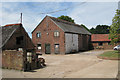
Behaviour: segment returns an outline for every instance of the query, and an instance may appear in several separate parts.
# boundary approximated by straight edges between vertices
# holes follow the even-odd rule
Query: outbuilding
[[[90,41],[91,33],[88,31],[83,27],[77,24],[62,20],[54,17],[46,16],[37,26],[32,32],[32,40],[36,48],[36,52],[41,52],[43,54],[65,54],[69,53],[76,52],[83,50],[87,50],[89,49],[89,45]]]
[[[36,57],[34,45],[30,37],[29,37],[22,24],[11,24],[7,25],[0,27],[1,32],[0,33],[0,37],[1,35],[2,39],[0,47],[2,50],[2,67],[5,68],[11,69],[24,70],[28,70],[35,69],[36,67],[36,63],[35,61]]]
[[[116,46],[115,45],[111,45],[111,39],[109,39],[109,34],[92,34],[91,37],[91,41],[94,48],[95,49],[114,49],[112,48]],[[116,43],[119,44],[120,44],[120,42]]]

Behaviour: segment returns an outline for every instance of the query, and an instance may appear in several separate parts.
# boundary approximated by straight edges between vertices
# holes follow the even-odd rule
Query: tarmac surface
[[[59,55],[41,55],[45,58],[47,66],[43,68],[34,70],[33,71],[25,72],[14,70],[12,70],[2,69],[2,77],[5,78],[116,78],[118,71],[118,60],[105,60],[97,58],[97,55],[101,54],[105,51],[107,50],[96,50],[98,51],[92,50],[94,51],[80,52],[75,54]]]

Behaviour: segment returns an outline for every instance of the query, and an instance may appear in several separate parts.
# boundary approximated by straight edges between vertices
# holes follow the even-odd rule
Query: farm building
[[[112,48],[116,45],[112,45],[110,44],[111,40],[109,38],[109,34],[92,34],[91,37],[91,41],[94,48],[95,49],[114,49]],[[120,44],[120,42],[117,43]]]
[[[1,44],[0,47],[2,50],[2,67],[5,68],[11,69],[24,70],[28,70],[36,68],[36,64],[35,61],[36,57],[34,51],[35,53],[34,43],[33,45],[32,41],[23,27],[23,25],[21,24],[11,24],[7,25],[0,27],[1,32],[0,33],[1,37],[2,35],[2,44],[1,42],[2,46]]]
[[[36,48],[36,52],[41,52],[43,54],[64,54],[73,52],[77,52],[81,50],[88,50],[89,48],[89,44],[91,35],[92,34],[83,27],[77,24],[76,24],[66,21],[52,17],[48,16],[46,16],[38,25],[32,32],[32,40]]]

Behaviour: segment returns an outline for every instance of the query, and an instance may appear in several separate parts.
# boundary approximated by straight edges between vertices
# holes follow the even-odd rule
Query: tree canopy
[[[86,29],[86,30],[90,32],[90,30],[83,24],[80,25]]]
[[[61,19],[67,21],[74,23],[75,23],[73,19],[71,17],[62,15],[63,16],[58,17],[58,19]]]
[[[90,30],[91,33],[94,34],[109,34],[109,30],[110,26],[106,25],[97,25],[96,28],[93,28],[93,26]]]
[[[116,10],[116,13],[112,20],[112,24],[110,28],[110,33],[109,37],[111,40],[111,44],[115,44],[114,43],[116,44],[119,40],[120,42],[120,10]]]

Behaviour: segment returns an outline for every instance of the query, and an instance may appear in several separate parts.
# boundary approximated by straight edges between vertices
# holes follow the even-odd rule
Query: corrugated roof
[[[76,24],[66,21],[56,18],[48,16],[58,25],[58,26],[64,30],[64,32],[68,32],[82,34],[87,34],[91,35],[92,34],[83,27],[77,24]]]
[[[94,41],[92,42],[97,41],[111,41],[109,38],[109,34],[92,34],[91,37],[91,41]]]
[[[18,28],[19,27],[22,25],[18,24],[9,24],[11,25],[7,25],[0,27],[0,38],[2,38],[2,41],[0,41],[0,45],[1,43],[0,48],[4,46],[7,41],[9,40],[12,35]]]

